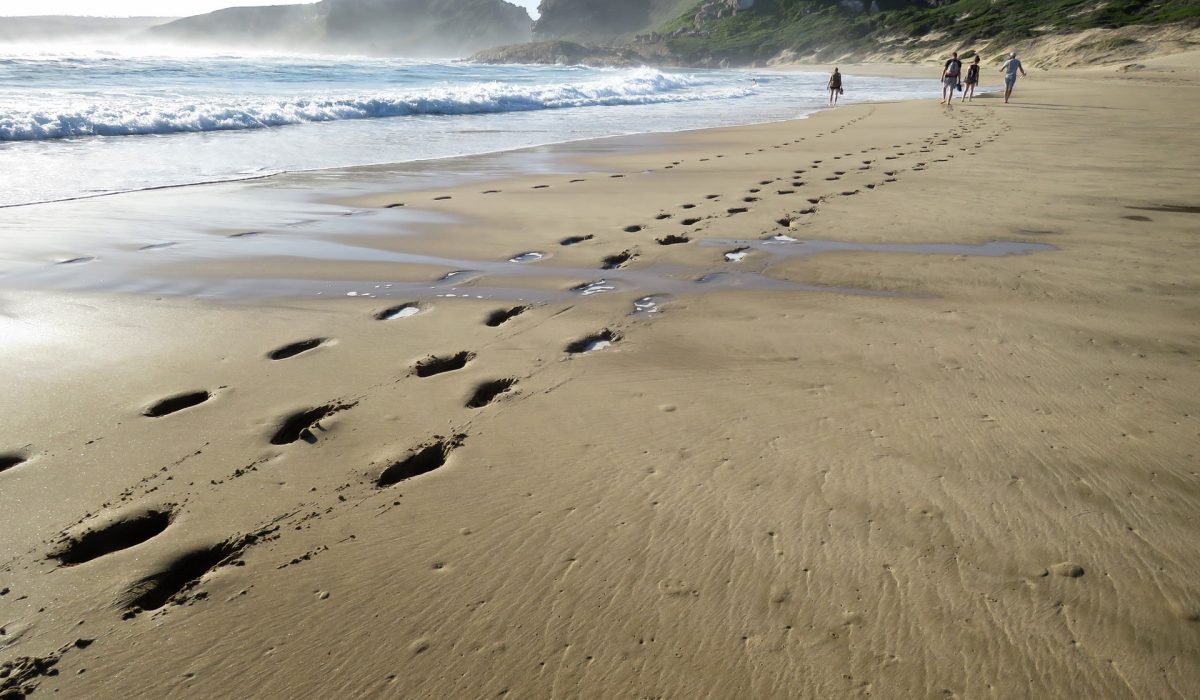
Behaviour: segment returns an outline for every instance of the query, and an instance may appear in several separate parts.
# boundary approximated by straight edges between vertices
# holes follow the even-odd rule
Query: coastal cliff
[[[237,48],[278,49],[397,56],[461,56],[493,46],[528,41],[531,37],[531,19],[524,9],[502,0],[324,0],[315,4],[233,8],[182,19],[150,30],[145,36],[150,39]]]
[[[1132,0],[1051,0],[1039,3],[995,3],[990,0],[621,0],[600,4],[584,0],[543,0],[533,34],[539,41],[566,40],[583,44],[609,44],[643,57],[649,62],[696,66],[755,65],[796,62],[922,61],[945,56],[952,50],[978,52],[990,61],[1010,50],[1020,50],[1041,66],[1063,66],[1134,61],[1147,56],[1184,50],[1195,46],[1200,28],[1200,5],[1193,0],[1163,0],[1151,3]],[[505,47],[515,62],[543,56],[561,59],[561,53]],[[603,61],[607,52],[592,50]]]

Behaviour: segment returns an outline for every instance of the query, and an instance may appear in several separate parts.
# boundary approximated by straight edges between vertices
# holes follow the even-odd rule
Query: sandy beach
[[[430,179],[430,188],[362,188],[312,174],[296,189],[331,192],[322,206],[339,212],[337,227],[317,236],[219,225],[190,250],[99,218],[87,234],[5,243],[0,273],[0,360],[5,368],[0,420],[0,696],[66,697],[759,698],[1191,698],[1200,686],[1200,188],[1200,59],[1188,54],[1146,62],[1144,69],[1033,72],[1008,106],[992,95],[949,109],[930,101],[846,106],[794,122],[586,142],[538,151],[553,164],[524,176]],[[31,218],[110,205],[98,200],[0,213]],[[239,200],[275,207],[270,180],[243,187]],[[218,189],[123,195],[181,203]],[[85,243],[103,239],[124,255],[98,253]],[[329,282],[328,295],[291,293]]]

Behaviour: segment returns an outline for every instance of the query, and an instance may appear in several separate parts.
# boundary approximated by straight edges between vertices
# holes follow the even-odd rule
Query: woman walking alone
[[[842,91],[842,76],[836,66],[828,82],[829,96],[829,106],[835,106]]]

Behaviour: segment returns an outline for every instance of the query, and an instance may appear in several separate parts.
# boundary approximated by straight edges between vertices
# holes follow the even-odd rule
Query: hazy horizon
[[[319,0],[182,0],[172,3],[172,11],[164,14],[161,0],[112,0],[100,4],[92,0],[44,0],[36,5],[36,9],[0,9],[0,17],[58,16],[105,17],[182,17],[203,14],[230,7],[251,7],[255,6],[313,4]],[[537,7],[540,0],[506,0],[526,9],[532,17],[537,17]]]

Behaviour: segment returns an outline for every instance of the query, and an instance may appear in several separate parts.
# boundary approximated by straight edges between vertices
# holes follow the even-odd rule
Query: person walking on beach
[[[1010,52],[1008,59],[1001,68],[1001,71],[1005,73],[1005,81],[1004,104],[1008,103],[1017,79],[1018,70],[1023,78],[1027,75],[1015,52]]]
[[[836,66],[828,82],[829,98],[829,106],[836,106],[839,97],[842,93],[842,76]]]
[[[977,54],[968,69],[965,80],[965,87],[960,101],[973,100],[973,94],[979,81],[980,69],[980,58]]]
[[[962,65],[957,52],[953,52],[952,58],[945,63],[942,75],[942,87],[943,98],[940,104],[945,104],[952,107],[952,99],[959,83]]]

